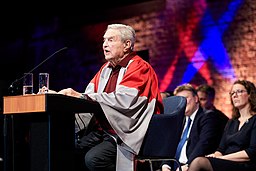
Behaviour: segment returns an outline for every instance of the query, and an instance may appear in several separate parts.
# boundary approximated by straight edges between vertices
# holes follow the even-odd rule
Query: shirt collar
[[[198,112],[199,108],[193,112],[191,116],[190,114],[190,119],[193,121],[195,117],[197,112]]]
[[[125,57],[122,61],[120,61],[118,65],[115,65],[117,66],[113,69],[121,67],[126,67],[131,59],[135,56],[137,55],[135,51],[132,52]],[[109,66],[107,66],[113,68],[111,64],[109,62]]]

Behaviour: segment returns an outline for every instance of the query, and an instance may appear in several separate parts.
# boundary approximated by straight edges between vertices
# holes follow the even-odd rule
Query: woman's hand
[[[223,156],[222,153],[221,153],[217,151],[216,152],[205,156],[207,157],[220,158]]]
[[[205,156],[208,157],[216,158],[214,157],[216,157],[214,153],[210,154]]]

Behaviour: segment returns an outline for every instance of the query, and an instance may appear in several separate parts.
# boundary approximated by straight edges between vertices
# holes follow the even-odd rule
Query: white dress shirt
[[[188,160],[186,154],[186,152],[187,140],[183,146],[179,160],[180,163],[186,164]],[[195,117],[198,110],[198,109],[190,116],[191,122],[188,134],[188,138],[190,134],[190,131],[194,122]],[[169,165],[165,164],[161,167],[164,168],[169,168],[167,169],[171,170],[171,167]],[[188,120],[188,118],[190,117],[186,116],[186,121],[185,125],[187,124]],[[183,131],[184,133],[185,128],[184,126]]]
[[[186,153],[187,139],[186,141],[182,148],[179,160],[179,162],[184,164],[187,163],[188,159]],[[198,110],[198,109],[190,116],[191,122],[191,124],[189,129],[188,136],[189,138],[190,134],[191,128],[194,122],[195,116]],[[188,116],[186,116],[186,121],[185,125],[187,124],[188,120]],[[184,126],[183,133],[185,128]]]

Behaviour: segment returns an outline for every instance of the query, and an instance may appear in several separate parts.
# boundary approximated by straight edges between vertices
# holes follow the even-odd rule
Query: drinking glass
[[[40,94],[47,92],[49,88],[49,73],[39,73],[39,93],[42,93]]]
[[[23,95],[26,95],[33,94],[33,73],[24,73],[23,82]]]

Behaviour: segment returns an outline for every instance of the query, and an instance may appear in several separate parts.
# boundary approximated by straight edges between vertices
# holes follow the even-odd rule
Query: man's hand
[[[76,91],[71,88],[67,88],[65,89],[64,89],[58,92],[58,94],[61,94],[74,97],[80,98],[82,95],[82,94]]]
[[[182,166],[181,167],[182,171],[187,171],[188,169],[188,165],[187,164]],[[177,171],[179,171],[179,168],[177,168]]]
[[[162,166],[162,171],[171,171],[171,169],[169,165],[165,164]]]
[[[164,167],[163,169],[162,167],[162,171],[172,171],[168,168]]]
[[[47,93],[56,94],[57,92],[53,90],[49,90],[48,88],[44,86],[44,87],[41,88],[37,94],[43,94]]]

